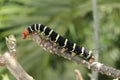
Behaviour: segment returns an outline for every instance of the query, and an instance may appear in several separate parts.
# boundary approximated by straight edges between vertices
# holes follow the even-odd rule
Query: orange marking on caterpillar
[[[23,35],[23,39],[26,39],[29,35],[30,34],[28,30],[26,29],[25,29],[22,34]],[[35,32],[30,33],[33,34],[35,34]]]
[[[23,39],[26,39],[28,37],[29,33],[30,32],[26,29],[25,29],[22,34],[23,35]]]

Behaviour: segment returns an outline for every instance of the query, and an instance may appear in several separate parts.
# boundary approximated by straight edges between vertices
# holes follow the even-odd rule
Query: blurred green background
[[[80,45],[84,46],[91,50],[96,48],[95,47],[94,32],[93,23],[94,25],[93,19],[92,0],[39,0],[0,0],[0,53],[1,55],[6,51],[8,50],[5,43],[5,37],[11,34],[14,34],[17,40],[17,58],[20,63],[25,70],[32,76],[37,80],[76,80],[75,72],[73,71],[78,68],[81,72],[84,79],[85,80],[90,80],[91,70],[90,70],[83,66],[79,64],[79,65],[71,61],[69,61],[61,57],[54,55],[50,54],[42,49],[32,41],[30,40],[23,40],[22,37],[22,32],[27,26],[32,24],[35,23],[41,23],[49,26],[55,30],[55,31]],[[120,0],[97,0],[98,2],[98,8],[100,29],[100,33],[99,37],[100,41],[100,52],[99,61],[105,64],[118,69],[120,68],[120,15]],[[8,70],[4,67],[0,67],[0,80],[7,80],[7,78],[10,80],[15,80],[15,79]],[[112,77],[109,77],[105,75],[99,74],[99,79],[97,80],[112,80]],[[95,53],[97,49],[93,51]]]

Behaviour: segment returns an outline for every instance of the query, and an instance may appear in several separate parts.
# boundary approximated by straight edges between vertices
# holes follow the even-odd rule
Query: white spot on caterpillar
[[[57,41],[60,35],[58,34],[56,38],[55,43]]]
[[[48,38],[50,36],[53,31],[52,29],[49,33]]]
[[[88,54],[87,59],[92,55],[92,51],[89,51],[89,56]]]
[[[64,46],[62,47],[65,47],[67,43],[68,39],[66,39],[64,43]]]
[[[82,46],[82,51],[81,55],[85,54],[84,53],[85,48],[83,47]]]
[[[47,27],[48,26],[45,26],[43,32],[41,33],[45,35],[45,31]]]
[[[29,27],[31,32],[32,31],[33,31],[30,25]]]
[[[74,43],[72,51],[74,51],[76,46],[76,43]]]
[[[37,31],[37,28],[35,23],[35,31]]]
[[[40,32],[40,28],[41,24],[39,24],[38,28],[38,32]]]

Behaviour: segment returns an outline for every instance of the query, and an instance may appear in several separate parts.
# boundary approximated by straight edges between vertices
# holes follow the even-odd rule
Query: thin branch
[[[5,37],[6,41],[6,44],[10,53],[11,56],[16,56],[16,40],[14,36],[12,35],[8,36],[10,37]]]
[[[97,62],[90,63],[86,61],[80,57],[79,56],[71,57],[69,53],[65,52],[67,53],[63,54],[62,55],[61,50],[62,48],[58,46],[54,47],[54,44],[47,40],[43,37],[37,34],[32,34],[31,37],[33,40],[34,41],[40,46],[44,49],[53,54],[54,54],[64,57],[68,59],[76,62],[83,65],[89,69],[100,72],[100,73],[105,74],[112,77],[116,78],[120,78],[120,70],[118,70],[114,68],[107,66],[101,63]]]
[[[83,78],[79,70],[77,69],[75,69],[76,77],[77,75],[77,80],[83,80]]]
[[[18,63],[15,57],[16,55],[16,47],[15,49],[16,45],[16,40],[14,36],[12,35],[11,35],[7,38],[6,36],[6,41],[9,51],[10,52],[6,52],[1,56],[0,57],[0,66],[5,66],[12,74],[17,80],[35,80],[30,76],[29,76],[21,66],[19,63],[19,61]]]
[[[9,55],[11,54],[7,52],[5,53],[4,53],[3,57],[5,61],[5,64],[7,68],[17,80],[33,80],[33,78],[27,74],[21,66],[16,60],[13,56]]]
[[[98,49],[94,55],[95,55],[95,61],[99,61],[99,46],[100,48],[99,39],[99,19],[97,7],[97,0],[92,0],[93,4],[93,12],[94,26],[94,35],[95,45],[96,49]],[[98,80],[98,72],[94,71],[93,70],[91,80]]]

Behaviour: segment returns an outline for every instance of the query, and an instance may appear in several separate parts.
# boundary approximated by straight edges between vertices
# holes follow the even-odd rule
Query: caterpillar
[[[27,38],[29,34],[31,34],[35,32],[39,33],[44,34],[46,38],[50,40],[52,42],[58,45],[64,49],[62,49],[63,51],[62,52],[64,53],[66,51],[72,54],[70,55],[73,56],[78,55],[86,60],[90,61],[88,62],[93,62],[94,60],[94,56],[92,55],[92,51],[89,51],[85,48],[80,46],[75,43],[74,43],[66,38],[63,37],[56,32],[52,29],[51,28],[46,26],[42,24],[33,24],[31,25],[26,29],[23,31],[23,38],[26,39]]]

